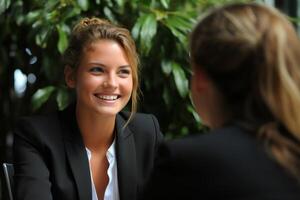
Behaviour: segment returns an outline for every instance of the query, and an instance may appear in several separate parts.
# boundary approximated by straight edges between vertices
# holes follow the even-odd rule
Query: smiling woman
[[[15,180],[16,186],[15,199],[60,199],[85,200],[90,199],[95,200],[99,199],[110,200],[135,200],[143,190],[143,186],[152,168],[156,149],[162,138],[156,118],[152,115],[136,113],[138,90],[138,60],[135,45],[127,29],[119,27],[99,18],[84,18],[75,26],[71,35],[69,46],[64,55],[65,67],[65,80],[68,87],[76,91],[76,102],[64,110],[49,115],[24,118],[20,120],[15,132],[14,151]],[[131,99],[131,112],[123,112],[122,110]]]
[[[97,112],[99,117],[102,116],[106,118],[109,117],[113,117],[126,105],[130,98],[133,88],[133,84],[132,71],[125,53],[121,46],[115,41],[106,39],[97,41],[83,49],[84,53],[78,66],[75,71],[70,66],[66,66],[65,72],[67,85],[72,88],[76,88],[77,94],[77,108],[78,112],[82,112],[90,110],[93,110]]]

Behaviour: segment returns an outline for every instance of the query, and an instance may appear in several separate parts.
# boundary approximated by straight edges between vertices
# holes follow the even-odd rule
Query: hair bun
[[[104,19],[99,18],[95,17],[91,17],[93,18],[84,18],[79,21],[74,27],[74,32],[77,32],[90,26],[97,25],[109,25],[110,23],[110,22]]]

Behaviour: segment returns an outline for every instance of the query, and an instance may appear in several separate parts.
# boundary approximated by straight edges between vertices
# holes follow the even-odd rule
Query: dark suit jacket
[[[300,200],[300,185],[295,178],[291,176],[268,155],[263,147],[255,137],[239,128],[234,126],[223,128],[208,134],[193,136],[182,139],[166,142],[158,149],[159,157],[155,163],[154,170],[150,182],[143,199],[152,200],[208,200],[206,199],[234,200]]]
[[[61,200],[87,200],[92,199],[91,186],[91,181],[88,160],[84,144],[76,122],[74,107],[71,106],[64,111],[49,115],[35,117],[25,118],[20,121],[15,132],[14,141],[15,192],[14,193],[16,200],[46,200],[50,199]],[[128,118],[128,114],[122,112],[116,116],[116,147],[119,189],[121,200],[135,200],[142,189],[144,182],[152,169],[154,157],[158,144],[162,139],[162,137],[157,120],[153,115],[137,114],[125,129],[122,128]]]

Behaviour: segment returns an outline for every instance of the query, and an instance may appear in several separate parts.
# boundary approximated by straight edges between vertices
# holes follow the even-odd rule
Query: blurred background
[[[159,120],[161,128],[167,139],[183,136],[189,134],[201,132],[204,128],[192,105],[189,90],[189,80],[191,73],[188,57],[188,37],[199,15],[213,6],[234,2],[248,2],[252,0],[25,0],[0,0],[0,163],[7,162],[12,162],[12,155],[11,148],[13,140],[12,131],[16,121],[20,116],[44,113],[65,108],[71,100],[72,96],[63,81],[63,66],[61,62],[61,55],[67,47],[71,27],[81,18],[85,16],[89,17],[94,16],[106,18],[129,29],[136,42],[141,61],[140,82],[142,92],[138,111],[155,114]],[[268,4],[276,7],[286,13],[294,24],[296,29],[299,29],[298,24],[300,12],[300,0],[254,0],[258,2]],[[5,189],[0,191],[0,199],[6,199]],[[0,177],[3,181],[3,175],[1,171]],[[0,185],[4,185],[2,180]]]

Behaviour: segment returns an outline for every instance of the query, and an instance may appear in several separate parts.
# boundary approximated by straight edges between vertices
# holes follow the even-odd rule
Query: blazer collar
[[[91,184],[91,178],[88,159],[84,143],[76,121],[75,106],[71,105],[65,110],[61,112],[61,119],[63,130],[67,157],[77,188],[79,200],[92,199]],[[126,121],[124,116],[119,114],[116,117],[116,152],[118,175],[119,194],[121,200],[132,200],[136,199],[137,189],[137,183],[136,154],[134,138],[132,132],[128,126],[124,127]]]
[[[116,132],[117,132],[116,136],[117,142],[116,147],[117,157],[118,177],[119,191],[121,200],[132,200],[136,199],[137,189],[137,181],[136,156],[136,152],[134,138],[132,133],[128,126],[124,127],[126,122],[122,115],[118,114],[116,120]]]
[[[79,200],[92,199],[91,181],[91,177],[90,172],[89,163],[84,143],[76,121],[75,106],[71,105],[65,110],[61,112],[61,119],[63,130],[64,141],[66,151],[67,159],[70,165],[71,170],[77,187],[78,196]]]

